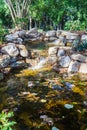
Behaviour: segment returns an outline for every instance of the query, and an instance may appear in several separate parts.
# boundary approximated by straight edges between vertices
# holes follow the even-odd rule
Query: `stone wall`
[[[53,46],[54,47],[50,47],[48,53],[47,62],[53,65],[53,69],[58,70],[58,72],[60,68],[64,69],[69,73],[82,73],[87,74],[87,54],[86,50],[82,55],[79,51],[78,53],[73,51],[72,46],[72,45],[74,41],[78,41],[78,43],[83,42],[81,41],[87,40],[87,33],[73,33],[61,30],[59,30],[55,31],[55,30],[44,32],[40,32],[35,28],[32,29],[28,31],[24,30],[18,30],[10,32],[10,34],[5,36],[6,40],[6,43],[0,46],[0,79],[3,79],[3,74],[9,73],[9,72],[12,68],[23,67],[27,66],[28,67],[31,65],[33,65],[33,61],[35,61],[35,59],[30,59],[31,55],[31,52],[28,51],[25,44],[30,42],[31,44],[34,42],[38,43],[40,42],[44,42],[48,44],[52,44]],[[67,46],[69,43],[71,47]],[[36,62],[35,63],[36,65]]]
[[[87,40],[87,32],[79,33],[72,33],[68,31],[59,30],[55,31],[55,30],[44,32],[45,31],[40,32],[35,28],[32,29],[28,31],[22,30],[12,32],[8,35],[6,37],[6,42],[10,42],[17,43],[21,44],[27,42],[40,42],[44,41],[45,42],[49,42],[51,45],[51,43],[57,45],[63,46],[68,45],[70,45],[76,41],[78,43],[83,42],[81,41]]]
[[[72,50],[72,47],[63,47],[53,46],[55,47],[50,47],[48,51],[49,57],[48,59],[51,59],[51,63],[53,64],[53,69],[57,71],[59,71],[65,69],[66,72],[69,73],[80,73],[87,74],[87,54],[86,50],[82,55],[80,52],[76,52]]]

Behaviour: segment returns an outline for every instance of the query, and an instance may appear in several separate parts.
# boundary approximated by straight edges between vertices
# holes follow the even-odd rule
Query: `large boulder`
[[[75,73],[79,71],[80,63],[76,61],[71,61],[69,66],[68,71],[70,73]]]
[[[29,54],[25,46],[23,45],[18,45],[19,51],[20,51],[20,55],[23,57],[28,57]]]
[[[87,63],[81,63],[79,71],[79,73],[87,74]]]
[[[1,48],[1,52],[5,54],[7,54],[12,57],[14,57],[18,56],[19,52],[19,51],[14,43],[8,43],[7,45]]]
[[[10,62],[10,56],[8,55],[1,55],[0,58],[0,68],[3,68],[8,66]]]
[[[87,57],[81,54],[72,54],[71,57],[71,59],[82,62],[87,62]]]
[[[71,61],[70,57],[68,56],[63,56],[59,58],[59,65],[61,65],[63,67],[68,67]]]

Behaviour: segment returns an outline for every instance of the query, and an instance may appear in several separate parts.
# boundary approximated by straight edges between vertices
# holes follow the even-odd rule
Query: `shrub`
[[[9,112],[7,113],[3,111],[2,111],[0,115],[0,130],[13,130],[12,127],[13,126],[17,123],[15,121],[11,121],[10,118],[14,116],[13,113],[14,112]]]

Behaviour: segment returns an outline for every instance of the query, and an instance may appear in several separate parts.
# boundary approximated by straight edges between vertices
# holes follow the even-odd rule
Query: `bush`
[[[86,21],[82,22],[79,20],[74,20],[76,21],[70,20],[66,22],[65,25],[64,29],[67,30],[85,30],[86,28],[86,22],[84,22]]]
[[[14,112],[9,112],[7,113],[3,111],[2,112],[0,115],[0,130],[13,130],[12,127],[13,126],[17,123],[15,122],[10,120],[10,118],[14,116],[13,113]]]
[[[1,21],[0,22],[0,44],[2,44],[2,43],[5,39],[5,35],[9,33],[7,29],[4,28]]]

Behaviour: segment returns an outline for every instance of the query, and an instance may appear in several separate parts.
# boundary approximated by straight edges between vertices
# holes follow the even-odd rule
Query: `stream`
[[[4,109],[8,109],[10,111],[14,111],[14,119],[17,123],[14,128],[14,130],[87,130],[87,77],[84,75],[77,75],[70,77],[65,76],[54,71],[50,65],[42,66],[46,63],[46,58],[45,60],[47,48],[43,45],[43,46],[40,44],[36,46],[35,45],[31,46],[29,46],[33,49],[39,50],[41,53],[40,52],[41,59],[39,63],[35,66],[30,68],[15,69],[10,72],[10,74],[5,76],[4,80],[0,81],[0,112]]]

